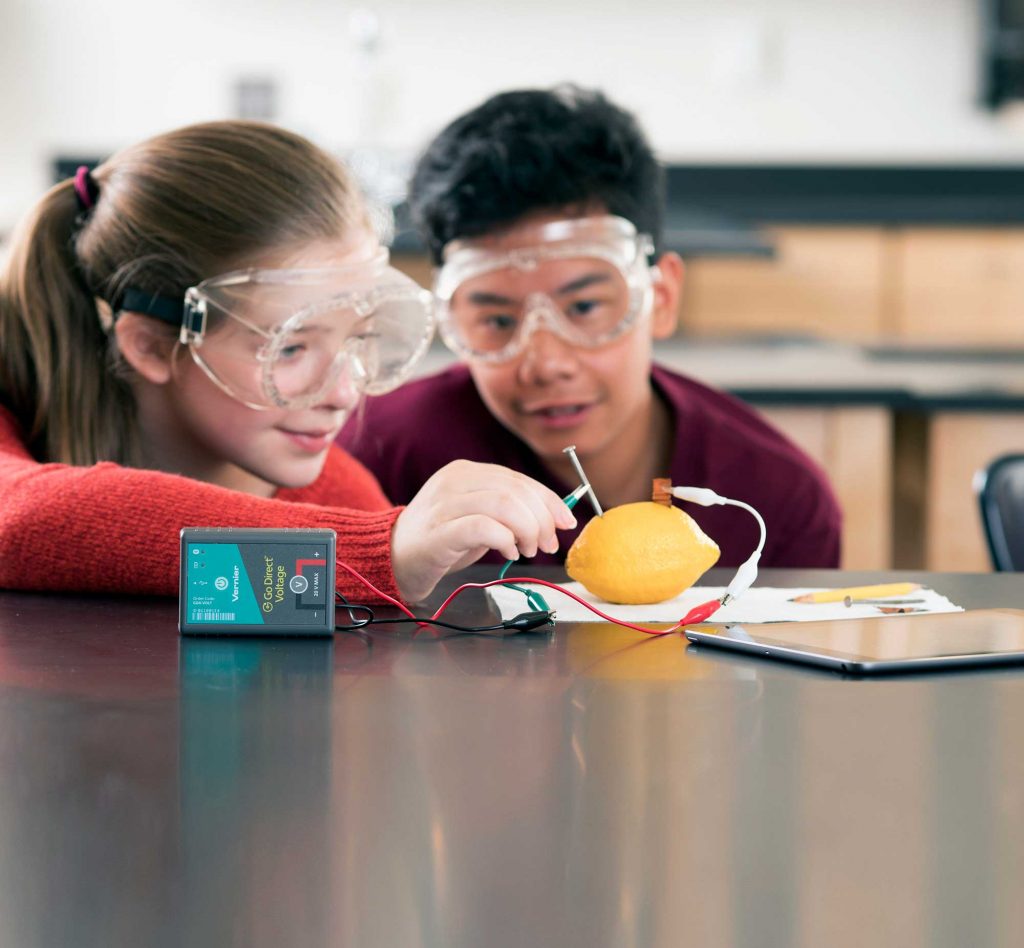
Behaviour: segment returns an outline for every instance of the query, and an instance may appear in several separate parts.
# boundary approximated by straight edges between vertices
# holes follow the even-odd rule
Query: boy
[[[522,471],[564,495],[579,483],[563,448],[572,443],[604,509],[651,498],[651,478],[669,476],[673,484],[707,487],[755,506],[767,522],[767,541],[760,564],[777,567],[838,567],[841,512],[821,471],[788,440],[737,399],[652,363],[652,342],[674,334],[684,270],[681,258],[660,248],[664,196],[663,173],[634,118],[596,92],[563,87],[498,94],[452,123],[430,144],[416,166],[410,187],[409,204],[438,270],[435,286],[442,336],[464,363],[367,403],[364,415],[343,430],[340,442],[375,474],[393,503],[406,503],[432,473],[456,457],[501,464]],[[758,541],[754,519],[734,507],[685,508],[722,549],[720,565],[733,567],[746,559]],[[540,555],[535,562],[561,562],[575,534],[565,535],[557,556]],[[575,508],[581,529],[592,512],[585,500]]]

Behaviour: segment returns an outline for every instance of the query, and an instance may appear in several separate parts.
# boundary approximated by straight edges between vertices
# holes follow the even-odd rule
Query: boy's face
[[[504,362],[469,362],[469,370],[488,410],[507,428],[523,440],[542,460],[561,465],[565,445],[575,444],[580,458],[596,460],[630,438],[622,438],[648,415],[653,397],[649,379],[653,338],[665,338],[675,330],[683,263],[672,253],[659,260],[660,276],[655,280],[652,311],[621,336],[595,349],[570,342],[543,323],[534,329],[519,354]],[[560,287],[587,281],[586,261],[567,259],[549,263],[533,272],[498,271],[488,277],[485,290],[492,295],[521,300],[536,292],[556,298]],[[507,250],[528,246],[525,238],[540,224],[567,218],[568,214],[556,212],[530,216],[495,238],[495,248]]]

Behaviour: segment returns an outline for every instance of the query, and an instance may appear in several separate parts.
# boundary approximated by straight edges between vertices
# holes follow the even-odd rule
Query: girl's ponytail
[[[126,380],[111,369],[117,353],[99,315],[96,298],[87,283],[74,251],[78,233],[89,221],[76,194],[72,179],[51,188],[15,232],[0,283],[0,402],[12,412],[21,425],[29,450],[39,459],[81,465],[108,458],[131,464],[135,459],[134,399]]]

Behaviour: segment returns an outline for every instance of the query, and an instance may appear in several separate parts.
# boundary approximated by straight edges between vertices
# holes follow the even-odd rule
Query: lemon
[[[568,552],[566,566],[568,574],[592,593],[609,602],[624,604],[656,603],[672,598],[691,586],[719,559],[720,551],[716,543],[704,533],[692,518],[677,507],[651,502],[638,502],[613,508],[589,521]]]

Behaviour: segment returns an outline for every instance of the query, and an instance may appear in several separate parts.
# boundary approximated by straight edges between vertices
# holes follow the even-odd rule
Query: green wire
[[[528,605],[534,610],[549,612],[551,611],[549,606],[540,593],[519,585],[512,583],[504,583],[503,586],[517,591],[521,593],[526,597]],[[502,579],[514,561],[508,559],[499,572],[498,578]]]
[[[538,611],[551,612],[550,608],[546,601],[540,593],[512,583],[505,583],[504,586],[524,594],[531,608]],[[562,499],[570,511],[578,502],[580,498],[574,491]],[[497,578],[502,579],[515,561],[507,560],[501,568]]]

